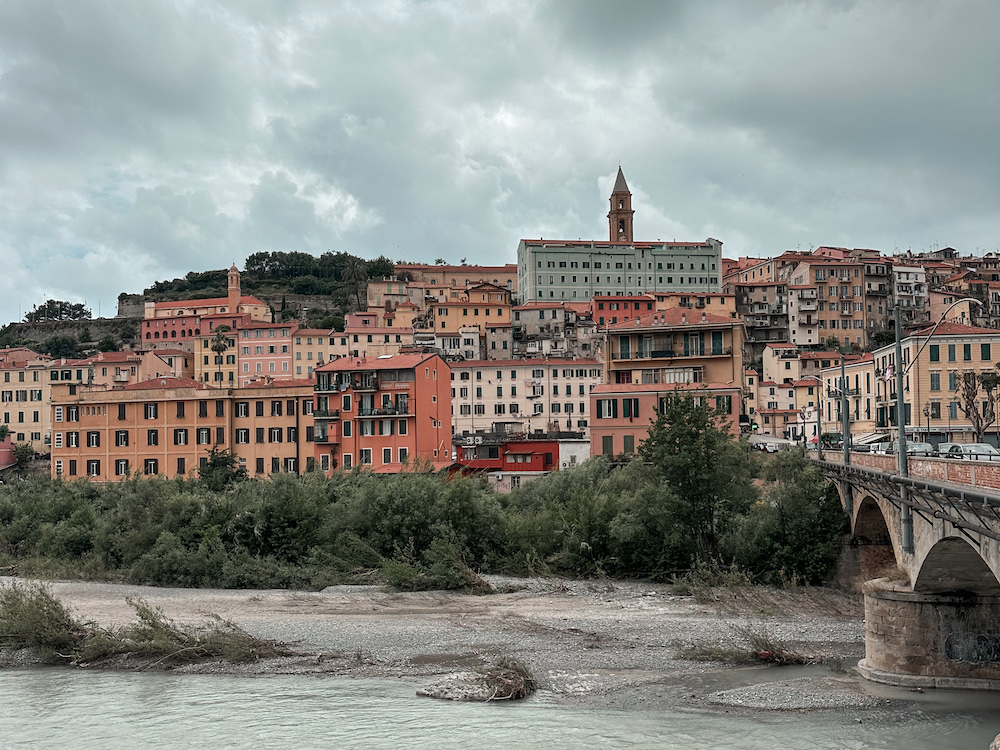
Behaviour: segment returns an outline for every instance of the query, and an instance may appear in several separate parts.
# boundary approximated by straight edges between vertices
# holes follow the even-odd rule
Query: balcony
[[[321,424],[317,425],[314,434],[314,442],[318,444],[339,444],[341,441],[341,433],[339,423]]]
[[[642,350],[632,353],[610,352],[612,361],[626,361],[648,359],[660,359],[669,358],[692,357],[731,356],[732,352],[732,347],[714,349],[710,348],[700,349],[690,349],[686,351],[677,351],[672,349],[654,350]]]
[[[834,387],[826,387],[826,396],[839,398],[843,395],[847,395],[849,397],[855,397],[860,395],[860,389],[855,389],[847,388],[842,394],[841,389]]]
[[[412,416],[414,412],[410,404],[398,406],[385,406],[377,408],[358,408],[358,417],[373,417],[396,416]]]
[[[314,409],[312,413],[314,419],[338,419],[340,416],[340,409],[327,410],[319,409]]]
[[[808,303],[801,303],[799,306],[799,310],[805,312],[812,312],[817,310],[817,306],[815,302],[810,302]]]
[[[377,391],[379,388],[379,384],[378,377],[373,374],[369,375],[364,375],[360,377],[354,377],[351,382],[351,388],[355,391]]]

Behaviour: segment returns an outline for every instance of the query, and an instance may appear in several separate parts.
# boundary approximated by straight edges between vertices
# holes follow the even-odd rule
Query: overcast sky
[[[0,18],[0,324],[17,318],[48,297],[87,302],[96,314],[114,315],[117,294],[196,270],[226,267],[258,251],[339,251],[423,262],[513,263],[520,237],[606,239],[609,192],[620,163],[634,195],[636,239],[722,240],[726,256],[773,253],[824,244],[914,251],[950,245],[966,253],[1000,248],[1000,3],[989,0],[842,2],[509,2],[217,0],[2,0]]]

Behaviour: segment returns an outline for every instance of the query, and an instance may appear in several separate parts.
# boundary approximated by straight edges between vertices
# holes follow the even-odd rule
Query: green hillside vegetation
[[[836,495],[800,452],[787,452],[762,460],[720,428],[716,414],[684,398],[654,425],[641,457],[615,465],[601,457],[539,479],[508,495],[497,494],[481,480],[447,477],[419,470],[387,477],[363,472],[277,476],[265,482],[227,473],[223,461],[205,480],[134,479],[105,485],[44,479],[0,486],[0,566],[13,566],[20,574],[44,577],[79,577],[176,586],[320,588],[338,582],[384,582],[398,589],[484,589],[479,573],[670,579],[693,570],[741,570],[747,579],[767,583],[823,583],[835,564],[845,520]],[[762,492],[751,479],[756,474],[768,480]]]
[[[343,311],[358,307],[363,300],[365,284],[368,278],[380,278],[394,274],[394,263],[384,256],[368,261],[344,252],[327,252],[317,257],[304,252],[259,252],[248,256],[241,277],[241,285],[244,293],[273,297],[287,294],[329,296],[335,307]],[[168,281],[158,281],[143,291],[143,296],[149,301],[170,301],[184,299],[199,299],[226,296],[228,268],[201,272],[189,272],[185,277]]]

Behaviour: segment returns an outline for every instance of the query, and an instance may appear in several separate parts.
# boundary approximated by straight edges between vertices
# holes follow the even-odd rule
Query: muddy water
[[[727,713],[722,710],[595,710],[587,704],[541,694],[519,704],[459,704],[416,698],[414,682],[292,676],[243,678],[238,677],[72,671],[61,669],[34,669],[0,672],[0,748],[71,748],[78,750],[117,748],[528,748],[703,748],[712,750],[766,748],[852,749],[881,748],[985,750],[1000,728],[1000,701],[997,697],[965,693],[924,693],[912,707],[898,712]]]

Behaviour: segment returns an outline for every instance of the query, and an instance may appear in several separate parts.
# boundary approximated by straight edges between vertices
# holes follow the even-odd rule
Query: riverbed
[[[372,586],[332,587],[320,592],[193,590],[72,582],[53,582],[49,588],[81,619],[112,627],[134,619],[125,597],[141,597],[179,623],[197,623],[217,614],[256,635],[290,643],[303,655],[245,665],[203,664],[158,674],[39,668],[0,671],[0,729],[0,747],[248,746],[265,747],[476,747],[499,741],[510,747],[839,747],[985,748],[1000,729],[1000,701],[995,695],[938,691],[920,693],[874,685],[859,678],[852,666],[864,652],[860,596],[832,589],[718,591],[697,598],[675,595],[669,587],[633,582],[494,579],[490,580],[505,593],[481,596],[437,592],[391,593]],[[528,701],[503,705],[456,704],[416,697],[416,690],[444,676],[484,664],[501,654],[517,657],[534,672],[540,691]],[[745,647],[747,634],[765,635],[772,642],[823,663],[804,667],[731,666],[687,658],[691,647]],[[18,666],[23,655],[6,655],[6,667]]]

